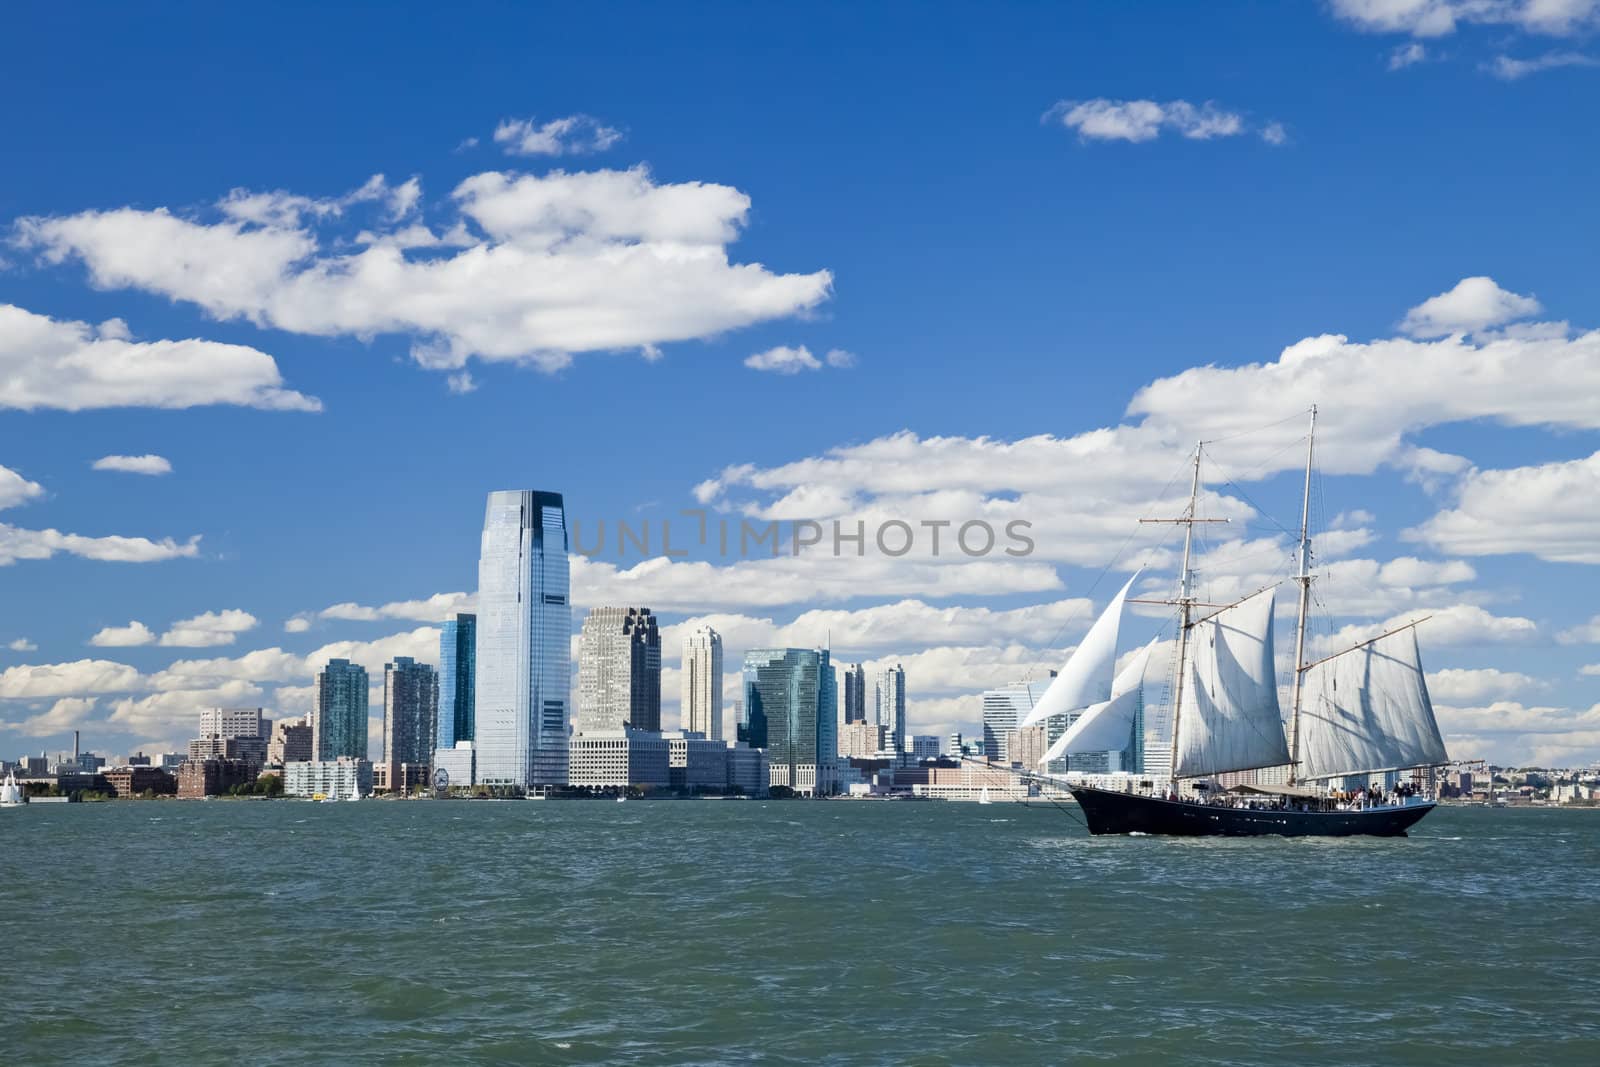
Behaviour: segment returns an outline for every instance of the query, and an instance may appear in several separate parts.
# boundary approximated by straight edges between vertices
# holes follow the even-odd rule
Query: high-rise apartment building
[[[263,708],[217,708],[203,709],[200,714],[198,738],[270,737],[271,720],[263,719]]]
[[[314,685],[313,742],[317,760],[336,760],[342,757],[365,759],[367,755],[369,693],[367,672],[364,667],[344,659],[331,659],[316,676]]]
[[[440,682],[435,669],[408,657],[397,657],[384,668],[384,741],[383,760],[387,768],[387,782],[392,790],[399,792],[394,783],[404,781],[399,768],[403,765],[426,766],[431,764],[435,737],[438,730]]]
[[[901,666],[897,664],[880,672],[876,686],[877,722],[886,729],[888,739],[885,744],[895,753],[903,753],[906,749],[906,707],[905,674]]]
[[[717,631],[707,625],[698,628],[684,638],[681,678],[680,727],[686,733],[699,733],[712,740],[723,741],[722,688],[723,666],[723,642]]]
[[[866,671],[863,664],[845,667],[842,684],[844,715],[845,724],[868,721],[868,707],[866,699]],[[882,725],[873,720],[873,725]]]
[[[1029,686],[1021,683],[984,691],[981,698],[981,714],[985,755],[999,762],[1010,763],[1015,757],[1009,750],[1009,737],[1016,731],[1018,724],[1032,708],[1033,700]]]
[[[440,642],[438,725],[436,747],[451,748],[459,741],[472,741],[474,736],[473,728],[476,646],[476,615],[463,613],[442,624]]]
[[[627,728],[660,733],[660,639],[656,618],[648,608],[598,607],[585,619],[579,638],[578,706],[574,731],[580,734],[594,734]]]
[[[561,495],[538,491],[495,491],[488,495],[479,566],[474,723],[477,782],[522,790],[566,783],[571,668],[568,540]]]
[[[312,717],[308,716],[302,718],[278,720],[273,726],[267,749],[267,763],[282,766],[287,763],[311,761],[314,757]]]
[[[744,661],[744,710],[737,740],[766,750],[770,785],[789,787],[797,792],[827,795],[835,790],[837,751],[837,682],[827,649],[755,649],[747,652]]]

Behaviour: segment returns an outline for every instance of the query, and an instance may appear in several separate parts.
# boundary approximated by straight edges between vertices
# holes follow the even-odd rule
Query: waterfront
[[[6,1052],[17,1062],[60,1060],[229,1062],[766,1063],[962,1063],[1157,1062],[1299,1063],[1594,1062],[1600,1045],[1600,984],[1590,954],[1600,935],[1600,889],[1588,874],[1600,859],[1600,814],[1583,811],[1438,810],[1408,839],[1091,839],[1061,811],[1046,807],[826,802],[427,802],[318,805],[285,801],[162,802],[36,807],[0,816],[9,872],[0,888],[0,935],[7,947]]]

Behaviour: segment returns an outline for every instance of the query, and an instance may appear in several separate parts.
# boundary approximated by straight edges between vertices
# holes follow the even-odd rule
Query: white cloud
[[[116,702],[107,721],[109,726],[124,732],[143,733],[182,728],[192,730],[196,727],[198,713],[202,708],[220,706],[249,706],[260,701],[264,694],[262,688],[247,681],[230,681],[212,688],[185,690],[167,690],[140,697],[127,697]]]
[[[1546,684],[1524,673],[1487,668],[1473,669],[1444,669],[1427,675],[1427,684],[1433,700],[1451,704],[1471,704],[1493,699],[1507,699],[1536,690],[1548,688]]]
[[[273,357],[251,347],[193,339],[137,342],[128,339],[125,327],[116,319],[98,329],[85,322],[52,319],[9,304],[0,304],[0,408],[82,410],[116,407],[184,408],[224,403],[270,410],[320,411],[320,401],[285,388]],[[216,248],[216,260],[206,266],[226,278],[231,275],[224,247]],[[118,255],[137,255],[137,250],[123,249]]]
[[[1333,634],[1319,637],[1312,642],[1324,654],[1336,652],[1426,617],[1418,631],[1418,641],[1423,648],[1460,648],[1502,644],[1521,645],[1532,644],[1542,640],[1538,624],[1528,618],[1495,616],[1478,605],[1458,604],[1441,609],[1408,611],[1379,623],[1347,625]]]
[[[15,666],[0,672],[0,699],[31,699],[134,691],[140,688],[142,680],[138,671],[128,665],[102,660],[84,659],[65,663]]]
[[[1395,71],[1423,62],[1427,59],[1426,48],[1421,44],[1414,41],[1397,47],[1390,52],[1388,59],[1388,70]]]
[[[302,615],[289,618],[284,624],[283,630],[288,633],[302,633],[308,631],[311,627],[311,620]]]
[[[117,455],[108,455],[94,461],[92,465],[92,470],[103,471],[111,471],[149,475],[163,475],[172,472],[171,463],[163,457],[155,454],[146,454],[137,456]]]
[[[849,351],[835,348],[828,351],[823,360],[828,366],[840,369],[847,369],[855,367],[858,362],[857,356]]]
[[[472,375],[465,370],[457,373],[451,374],[447,377],[447,386],[450,392],[459,395],[464,395],[475,391],[478,387]]]
[[[1593,664],[1588,664],[1584,665],[1579,668],[1579,675],[1586,677],[1600,677],[1600,662]]]
[[[1565,645],[1591,643],[1600,644],[1600,615],[1595,615],[1585,623],[1565,630],[1557,635],[1558,642]]]
[[[0,722],[0,728],[9,729],[28,737],[47,737],[62,734],[85,725],[97,704],[97,697],[63,697],[56,700],[47,711],[27,718],[19,722]]]
[[[380,606],[366,606],[351,602],[336,604],[317,612],[317,617],[328,620],[371,621],[394,619],[428,622],[446,621],[458,613],[470,613],[475,611],[476,594],[464,592],[434,594],[426,599],[391,602]],[[303,628],[290,632],[302,632]]]
[[[1458,707],[1441,704],[1434,709],[1451,753],[1459,758],[1483,755],[1495,760],[1521,766],[1561,767],[1588,764],[1600,754],[1600,704],[1583,711],[1551,706],[1531,706],[1515,701],[1496,701],[1484,706]]]
[[[698,182],[657,184],[645,168],[525,175],[489,171],[466,178],[450,196],[466,247],[409,249],[383,238],[356,249],[314,228],[339,216],[285,203],[278,193],[243,217],[232,200],[219,222],[182,218],[167,211],[127,208],[19,221],[16,241],[51,262],[82,259],[96,288],[138,289],[197,304],[214,317],[317,336],[400,334],[411,337],[413,358],[429,368],[458,371],[469,357],[527,362],[551,371],[568,365],[574,353],[622,350],[698,338],[807,311],[830,297],[830,272],[779,275],[758,264],[733,264],[727,254],[749,214],[750,197],[729,186]]]
[[[1083,101],[1062,100],[1044,115],[1045,122],[1056,122],[1076,132],[1080,140],[1147,142],[1170,130],[1187,139],[1204,140],[1250,133],[1252,128],[1242,114],[1224,109],[1209,101],[1198,106],[1182,99],[1163,103],[1147,99],[1125,100],[1097,98]],[[1269,144],[1283,144],[1287,135],[1281,123],[1271,122],[1260,128],[1259,133]]]
[[[1504,55],[1498,55],[1484,68],[1501,80],[1514,81],[1534,73],[1569,67],[1600,67],[1600,59],[1586,54],[1573,52],[1551,52],[1528,59],[1519,59]]]
[[[1367,32],[1404,33],[1423,38],[1450,35],[1462,24],[1508,27],[1526,32],[1554,36],[1564,36],[1582,32],[1594,25],[1600,12],[1600,3],[1595,0],[1330,0],[1335,15]]]
[[[1543,309],[1534,297],[1520,295],[1501,288],[1488,276],[1463,278],[1453,289],[1430,298],[1409,311],[1400,327],[1403,332],[1415,337],[1437,337],[1450,334],[1475,332],[1535,315]]]
[[[10,650],[20,652],[31,652],[37,650],[37,645],[29,639],[25,637],[13,640],[7,646]]]
[[[0,464],[0,509],[17,506],[43,495],[44,491],[42,486],[25,478],[16,472]]]
[[[805,371],[820,370],[823,364],[810,351],[806,346],[791,347],[779,346],[749,356],[744,361],[745,366],[752,369],[786,375],[793,375]]]
[[[1469,555],[1529,553],[1552,562],[1600,564],[1600,451],[1586,458],[1507,470],[1471,471],[1460,481],[1455,507],[1444,510],[1405,535],[1453,553]]]
[[[146,538],[115,535],[95,537],[60,532],[54,529],[28,530],[0,523],[0,566],[9,565],[19,560],[45,560],[61,552],[99,561],[141,563],[163,561],[178,558],[192,558],[198,555],[199,535],[180,543],[171,538],[154,541]]]
[[[492,137],[510,155],[528,156],[532,155],[553,156],[584,154],[607,150],[622,139],[622,132],[587,115],[577,114],[538,124],[534,119],[507,119],[500,121]]]
[[[160,645],[171,647],[208,647],[234,644],[238,634],[254,628],[259,620],[249,613],[238,609],[227,609],[220,612],[206,612],[188,619],[175,622],[160,638]]]
[[[90,638],[89,644],[98,647],[132,647],[153,644],[156,640],[156,635],[142,622],[133,620],[127,626],[103,628]]]

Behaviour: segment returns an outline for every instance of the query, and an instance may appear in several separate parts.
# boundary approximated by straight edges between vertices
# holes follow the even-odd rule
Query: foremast
[[[1313,579],[1311,571],[1311,543],[1309,533],[1309,508],[1314,456],[1314,444],[1317,408],[1315,404],[1311,407],[1299,543],[1297,553],[1298,571],[1294,579],[1299,587],[1299,596],[1295,648],[1295,666],[1292,691],[1288,784],[1295,785],[1300,759],[1300,718],[1305,671],[1305,644],[1310,602],[1310,592]]]

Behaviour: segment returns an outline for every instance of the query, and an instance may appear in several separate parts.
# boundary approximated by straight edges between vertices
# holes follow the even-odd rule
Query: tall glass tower
[[[476,642],[476,615],[463,613],[442,624],[440,644],[438,749],[450,749],[459,741],[474,740],[474,698]]]
[[[474,740],[477,747],[477,779],[480,784],[524,789],[565,784],[567,775],[571,620],[568,545],[562,497],[556,493],[536,491],[495,491],[488,496],[480,556],[476,634]]]
[[[835,790],[837,747],[837,682],[827,649],[756,649],[746,652],[743,671],[745,702],[737,740],[767,751],[771,784],[786,786],[798,792],[828,794]]]
[[[364,667],[344,659],[331,659],[316,676],[314,688],[313,747],[316,760],[332,760],[342,757],[368,758],[368,676]]]

